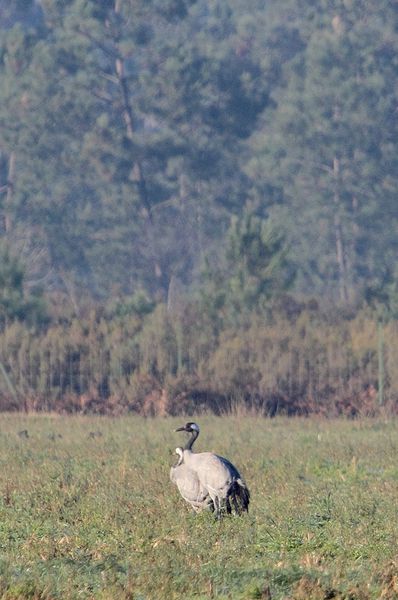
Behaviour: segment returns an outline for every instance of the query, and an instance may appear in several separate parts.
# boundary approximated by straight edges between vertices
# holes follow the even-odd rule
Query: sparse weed
[[[368,600],[398,597],[397,539],[398,533],[396,506],[398,483],[396,452],[398,445],[398,422],[259,419],[248,417],[201,417],[202,432],[197,451],[210,449],[231,458],[244,474],[253,495],[249,515],[216,522],[210,513],[193,515],[168,479],[173,450],[182,440],[173,431],[178,421],[165,419],[34,416],[0,415],[0,595],[1,600],[112,599],[151,600],[220,598],[231,599],[266,598],[274,600],[306,598]],[[29,436],[17,435],[25,429]]]

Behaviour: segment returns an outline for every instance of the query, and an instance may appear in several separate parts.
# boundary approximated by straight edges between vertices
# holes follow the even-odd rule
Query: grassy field
[[[193,515],[169,480],[169,466],[174,462],[173,449],[186,438],[172,430],[184,420],[131,418],[117,419],[81,417],[0,415],[0,599],[69,599],[76,598],[153,600],[218,598],[245,599],[398,599],[398,422],[364,422],[200,417],[202,430],[196,450],[212,450],[230,458],[243,473],[252,491],[250,515],[226,518],[217,523],[210,513]]]

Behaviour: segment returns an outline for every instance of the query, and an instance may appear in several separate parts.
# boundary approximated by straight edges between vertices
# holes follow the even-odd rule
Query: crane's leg
[[[215,518],[218,520],[221,519],[221,509],[220,500],[218,496],[216,494],[213,498],[212,496],[213,501],[215,514]]]

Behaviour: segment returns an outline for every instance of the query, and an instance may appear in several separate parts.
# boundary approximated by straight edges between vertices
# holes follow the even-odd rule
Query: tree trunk
[[[14,151],[11,151],[9,158],[8,170],[7,183],[7,188],[5,204],[4,218],[4,230],[6,234],[10,232],[12,227],[11,216],[11,210],[13,199],[15,182],[16,162],[16,156]]]
[[[156,235],[151,208],[151,204],[148,195],[146,182],[141,161],[137,160],[132,164],[132,179],[137,185],[138,192],[144,214],[148,224],[148,240],[151,250],[154,272],[157,279],[161,281],[163,274],[161,266],[159,261],[156,240]],[[125,69],[123,56],[118,55],[115,61],[115,68],[117,79],[121,93],[123,110],[122,114],[126,129],[127,138],[132,142],[134,141],[134,121],[133,112],[130,100],[130,94],[128,84],[125,75]],[[121,0],[115,0],[114,9],[115,14],[120,14],[121,6]]]
[[[335,211],[334,212],[334,230],[336,253],[339,277],[339,293],[340,301],[346,304],[348,300],[347,277],[347,269],[342,229],[341,218],[339,213],[340,201],[340,162],[338,158],[334,156],[333,163],[334,193],[333,198]]]

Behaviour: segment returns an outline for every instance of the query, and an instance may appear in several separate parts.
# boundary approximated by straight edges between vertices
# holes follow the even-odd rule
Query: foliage
[[[32,289],[29,294],[25,292],[24,285],[25,272],[23,266],[16,258],[11,255],[10,250],[4,243],[0,247],[0,322],[3,326],[9,322],[17,319],[21,321],[25,321],[29,324],[39,324],[45,322],[45,308],[40,289]]]
[[[391,148],[391,135],[397,125],[392,113],[396,94],[389,56],[395,35],[389,33],[397,17],[396,10],[386,2],[383,9],[373,10],[360,1],[344,5],[320,3],[313,11],[309,5],[303,15],[292,20],[305,40],[305,45],[284,67],[284,85],[274,91],[275,104],[271,114],[264,113],[262,127],[255,131],[252,139],[247,170],[257,189],[258,205],[271,187],[274,198],[269,214],[286,224],[290,242],[299,258],[301,288],[321,289],[341,303],[356,302],[369,285],[383,285],[384,273],[393,265],[389,257],[396,252],[396,241],[387,222],[395,212],[387,181],[394,187],[395,171],[389,155]],[[312,27],[305,31],[305,21],[311,11]]]
[[[199,412],[227,413],[239,408],[266,415],[285,414],[310,414],[360,416],[383,412],[396,413],[398,394],[397,351],[397,322],[392,320],[378,325],[369,308],[353,316],[324,314],[314,303],[299,305],[286,295],[279,299],[276,307],[266,313],[248,316],[240,323],[214,331],[214,321],[204,313],[200,302],[184,304],[176,312],[162,304],[150,308],[140,296],[127,305],[116,305],[105,311],[91,311],[78,319],[62,320],[57,324],[37,331],[18,321],[9,324],[0,335],[0,362],[4,370],[0,375],[0,409],[5,410],[16,409],[91,412],[118,414],[132,411],[141,414],[181,414]],[[379,406],[377,395],[380,364],[379,343],[381,326],[383,334],[384,406]]]
[[[374,393],[385,369],[385,400],[394,413],[397,396],[395,331],[397,314],[397,91],[396,87],[397,7],[386,0],[374,5],[358,0],[347,2],[278,2],[202,0],[85,1],[0,2],[0,242],[6,250],[0,267],[1,351],[3,407],[28,406],[61,410],[130,411],[174,413],[199,405],[220,412],[239,402],[265,412],[374,412]],[[386,345],[377,353],[377,341],[373,335],[375,319],[382,319]],[[358,342],[368,335],[367,348]]]
[[[165,300],[174,276],[193,289],[199,284],[201,264],[208,255],[221,261],[230,236],[229,223],[244,223],[248,213],[271,223],[274,230],[283,229],[285,253],[289,249],[298,273],[294,291],[360,305],[370,292],[384,287],[385,277],[396,279],[396,132],[396,8],[385,0],[374,7],[362,2],[306,4],[296,0],[286,3],[233,0],[226,8],[221,1],[111,2],[45,0],[39,4],[14,2],[0,4],[0,76],[0,181],[2,233],[12,245],[18,245],[16,231],[40,241],[41,275],[46,292],[63,292],[79,312],[82,297],[109,299],[116,293],[134,294],[143,289],[154,301]],[[252,292],[236,302],[251,310],[254,299]],[[261,253],[256,256],[258,273],[265,268]]]

